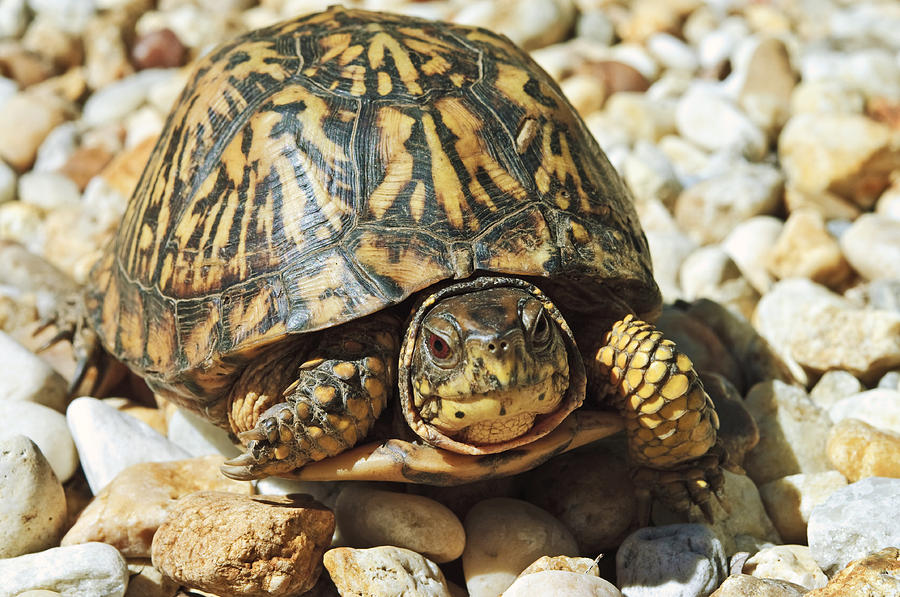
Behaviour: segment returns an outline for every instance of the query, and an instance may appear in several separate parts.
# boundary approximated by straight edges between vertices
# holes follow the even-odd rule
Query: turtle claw
[[[227,477],[237,480],[248,481],[258,478],[259,475],[253,473],[253,469],[259,462],[249,451],[225,462],[220,467],[221,472]]]
[[[243,443],[247,443],[253,441],[260,441],[268,439],[267,435],[261,429],[255,428],[250,430],[241,432],[237,434],[238,439]]]

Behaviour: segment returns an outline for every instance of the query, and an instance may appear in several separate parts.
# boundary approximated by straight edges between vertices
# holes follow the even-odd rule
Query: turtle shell
[[[661,300],[652,276],[647,244],[626,188],[552,78],[507,39],[485,30],[380,13],[336,8],[248,33],[212,51],[198,65],[170,115],[129,204],[117,237],[95,268],[87,295],[89,318],[106,348],[154,386],[196,408],[214,404],[242,364],[287,335],[312,332],[371,314],[438,283],[493,271],[554,284],[556,304],[589,311],[612,294],[638,314],[655,311]]]

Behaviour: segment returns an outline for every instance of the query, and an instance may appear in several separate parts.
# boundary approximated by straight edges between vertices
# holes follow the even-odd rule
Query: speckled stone
[[[835,491],[847,485],[847,479],[838,471],[833,470],[816,473],[790,475],[758,486],[760,496],[775,527],[785,541],[793,543],[804,543],[807,539],[807,524],[813,508],[824,501]]]
[[[443,574],[437,564],[411,550],[390,546],[384,546],[366,549],[358,549],[342,547],[332,549],[324,553],[324,565],[342,596],[389,597],[404,595],[427,597],[451,597],[451,593]]]
[[[810,590],[824,586],[829,580],[818,566],[812,557],[808,547],[804,545],[777,545],[762,549],[747,560],[743,567],[742,572],[758,578],[764,578],[788,581]]]
[[[852,482],[867,477],[888,477],[900,479],[900,434],[876,428],[862,421],[852,418],[846,418],[834,425],[829,435],[827,445],[827,456],[832,465]]]

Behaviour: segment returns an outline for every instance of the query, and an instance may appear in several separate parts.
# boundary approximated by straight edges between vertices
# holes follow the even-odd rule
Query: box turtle
[[[507,39],[483,29],[337,7],[246,34],[212,51],[199,63],[167,121],[110,247],[95,267],[85,297],[87,324],[108,352],[142,376],[155,392],[233,432],[247,450],[222,468],[232,478],[372,479],[451,484],[522,472],[562,452],[624,429],[637,487],[645,501],[653,493],[679,509],[705,504],[722,483],[716,413],[689,359],[647,321],[658,313],[662,299],[652,276],[648,247],[627,189],[554,81]]]

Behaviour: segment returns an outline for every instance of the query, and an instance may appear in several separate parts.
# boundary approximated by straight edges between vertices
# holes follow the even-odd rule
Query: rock
[[[681,290],[678,283],[679,273],[684,259],[696,249],[697,244],[686,235],[676,230],[665,232],[650,230],[645,230],[654,269],[654,277],[666,301],[672,301],[681,297]]]
[[[840,421],[833,427],[828,437],[827,452],[830,463],[851,482],[867,477],[890,477],[900,479],[900,433],[879,429],[854,418],[848,418]]]
[[[29,168],[34,162],[38,148],[49,132],[64,121],[69,114],[63,102],[52,96],[24,91],[20,91],[7,100],[0,111],[0,157],[19,172]]]
[[[617,584],[625,597],[662,596],[691,596],[709,594],[717,587],[727,575],[727,560],[720,540],[707,526],[695,524],[676,524],[667,526],[642,528],[631,534],[620,546],[616,556]]]
[[[74,122],[68,121],[57,126],[47,134],[38,149],[33,170],[45,172],[51,172],[59,170],[76,150],[79,142],[78,125]]]
[[[84,68],[87,85],[92,89],[100,89],[131,74],[134,70],[128,59],[128,51],[123,38],[123,31],[131,26],[128,22],[133,18],[123,11],[112,11],[97,16],[89,22],[83,37],[85,57]]]
[[[478,503],[469,511],[464,523],[467,539],[462,558],[463,569],[467,588],[471,597],[493,597],[503,592],[513,583],[517,575],[540,556],[578,555],[577,543],[569,530],[544,510],[524,501],[507,498],[493,498]]]
[[[624,127],[630,138],[656,143],[662,138],[675,132],[675,103],[667,100],[652,100],[644,92],[620,91],[610,96],[604,107],[604,113],[611,120]]]
[[[143,35],[136,40],[131,52],[132,60],[138,69],[179,67],[183,65],[187,56],[187,50],[175,33],[169,29],[164,28]]]
[[[896,390],[900,390],[900,371],[889,371],[879,381],[875,389]]]
[[[869,280],[883,278],[900,279],[900,220],[895,220],[876,214],[864,214],[855,220],[853,224],[840,238],[840,245],[847,259],[856,271]],[[900,158],[898,158],[898,167],[900,167]]]
[[[15,435],[24,435],[35,443],[49,463],[54,473],[61,482],[65,482],[72,476],[79,464],[78,454],[68,429],[64,415],[43,405],[25,401],[1,400],[0,405],[0,421],[15,421],[15,425],[10,425],[0,430],[0,439],[4,440]]]
[[[680,275],[680,283],[686,300],[693,300],[703,297],[708,298],[732,309],[749,320],[759,298],[759,294],[744,276],[728,254],[719,245],[709,245],[698,249],[688,256],[682,264]]]
[[[18,192],[19,200],[39,207],[48,211],[78,204],[81,197],[81,193],[76,183],[67,177],[61,174],[50,172],[30,171],[20,177],[18,183]]]
[[[146,99],[150,88],[171,77],[172,73],[166,69],[148,69],[109,84],[92,94],[85,103],[82,115],[82,121],[89,126],[97,126],[121,119],[140,106]]]
[[[524,499],[545,510],[562,522],[574,535],[580,553],[591,554],[612,550],[619,545],[631,528],[637,510],[634,489],[624,458],[611,452],[608,446],[600,444],[597,448],[560,455],[528,474],[525,486]]]
[[[671,3],[658,0],[637,0],[630,5],[630,10],[621,16],[621,20],[617,24],[616,31],[624,41],[643,43],[655,33],[675,30],[682,16],[679,12],[677,3]]]
[[[753,42],[745,63],[737,68],[741,73],[743,79],[738,92],[738,103],[754,123],[770,134],[779,129],[789,117],[791,95],[797,81],[787,48],[781,40],[774,37],[766,37]]]
[[[70,430],[79,452],[85,475],[95,495],[120,472],[131,465],[143,462],[159,462],[191,458],[189,453],[171,442],[144,423],[93,398],[81,397],[73,401],[67,410],[67,418]]]
[[[152,537],[171,511],[177,499],[197,491],[215,491],[250,494],[253,490],[249,483],[224,478],[218,469],[225,459],[215,455],[186,460],[167,462],[148,462],[131,465],[120,473],[96,495],[95,499],[84,509],[73,526],[62,539],[62,546],[95,541],[106,543],[115,547],[126,557],[150,557]]]
[[[692,72],[698,68],[698,60],[695,50],[683,41],[668,33],[662,32],[654,34],[647,39],[646,44],[648,50],[658,62],[666,68]]]
[[[746,408],[742,397],[735,387],[724,377],[715,373],[700,373],[706,391],[713,401],[720,424],[717,434],[718,439],[725,449],[726,459],[724,466],[730,467],[730,470],[743,470],[743,462],[747,452],[754,448],[759,440],[759,433],[758,428],[752,416]]]
[[[659,148],[669,159],[682,185],[690,186],[705,176],[706,171],[712,161],[711,156],[703,149],[675,134],[668,134],[659,140],[657,144]]]
[[[56,545],[66,520],[66,500],[62,486],[38,447],[27,437],[20,435],[0,439],[0,496],[5,496],[0,502],[0,558],[12,558],[45,549]]]
[[[807,597],[841,597],[847,595],[862,595],[892,596],[900,594],[900,549],[893,547],[887,547],[858,560],[852,562],[832,578],[825,587],[808,592]]]
[[[461,522],[448,508],[436,501],[423,496],[378,490],[359,485],[348,485],[340,492],[335,507],[335,515],[340,533],[346,543],[353,547],[363,548],[381,545],[390,545],[411,549],[438,563],[452,561],[461,555],[466,542],[466,535]]]
[[[894,132],[888,127],[860,115],[837,113],[795,114],[785,125],[778,142],[778,155],[788,180],[802,190],[810,192],[830,191],[849,200],[863,208],[870,208],[880,194],[889,184],[891,172],[900,167],[900,145]]]
[[[606,100],[608,93],[601,80],[586,74],[576,74],[563,80],[560,84],[561,89],[578,113],[584,117],[600,109]]]
[[[451,597],[451,593],[443,574],[437,564],[411,550],[390,546],[385,546],[366,549],[356,549],[345,547],[334,548],[324,553],[324,564],[337,588],[342,596],[391,597],[401,595],[413,595],[425,597]]]
[[[858,308],[841,297],[806,279],[794,278],[779,282],[759,301],[754,317],[755,327],[779,354],[792,358],[815,374],[834,369],[846,370],[866,382],[875,380],[886,371],[900,365],[900,313]]]
[[[780,235],[784,224],[780,219],[770,216],[755,216],[739,223],[730,230],[722,242],[722,247],[737,265],[747,279],[760,294],[765,294],[775,281],[766,267],[766,260],[770,249]]]
[[[875,550],[900,544],[900,520],[896,515],[896,498],[900,493],[900,479],[869,477],[840,489],[831,494],[827,500],[813,509],[809,520],[808,535],[810,550],[818,565],[827,574],[832,575],[846,566],[851,561],[865,556]]]
[[[642,140],[637,140],[633,150],[626,158],[622,172],[625,182],[634,195],[636,201],[647,201],[655,199],[661,201],[664,205],[672,206],[682,189],[681,185],[666,155],[649,142]]]
[[[580,13],[576,23],[576,37],[587,39],[592,42],[602,46],[607,47],[613,44],[615,37],[615,32],[614,25],[607,14],[601,10],[593,9],[579,5]]]
[[[900,97],[900,72],[893,53],[885,48],[865,48],[853,51],[816,50],[805,53],[800,63],[801,79],[805,81],[838,80],[852,88],[857,89],[868,97],[873,96]]]
[[[44,245],[43,222],[44,212],[39,207],[15,201],[0,204],[0,240],[18,243],[22,245],[32,252],[39,252]]]
[[[167,431],[168,439],[194,456],[221,455],[231,458],[241,454],[241,450],[230,440],[228,432],[196,414],[185,409],[178,408],[174,410],[168,422]]]
[[[866,100],[863,93],[846,82],[836,78],[813,81],[801,81],[794,89],[791,99],[791,114],[797,114],[806,113],[810,114],[831,113],[862,114],[865,110]]]
[[[679,101],[676,110],[676,123],[679,134],[689,140],[710,151],[725,150],[753,161],[761,159],[765,154],[767,147],[766,135],[756,124],[723,94],[708,84],[693,84]]]
[[[622,593],[611,583],[596,576],[560,570],[547,570],[518,577],[502,594],[502,597],[530,597],[536,595],[565,595],[571,597],[621,597]]]
[[[825,586],[828,580],[811,555],[808,547],[804,545],[777,545],[762,549],[747,560],[743,567],[742,572],[758,578],[764,578],[788,581],[809,590]]]
[[[835,491],[847,485],[847,479],[838,471],[831,470],[826,472],[790,475],[759,485],[759,493],[772,522],[785,542],[792,543],[805,543],[807,539],[807,524],[813,508],[822,503]]]
[[[824,218],[816,211],[805,209],[791,212],[777,240],[768,255],[768,269],[777,278],[805,277],[823,285],[833,288],[838,287],[850,277],[851,273],[850,265],[845,258],[836,239],[830,235],[826,228]]]
[[[519,578],[526,575],[549,570],[558,570],[599,577],[599,570],[597,560],[583,557],[553,556],[542,556],[526,568],[519,574]]]
[[[456,13],[453,19],[456,23],[481,26],[505,35],[522,48],[530,50],[547,46],[564,40],[574,26],[576,13],[575,4],[570,0],[530,0],[515,2],[511,0],[495,0],[470,3]]]
[[[154,535],[152,545],[152,561],[165,575],[189,587],[215,593],[267,596],[273,597],[302,593],[314,587],[321,570],[321,557],[330,542],[334,527],[334,517],[329,510],[308,496],[247,496],[223,492],[202,491],[185,496],[173,506],[167,519]]]
[[[806,191],[796,187],[793,183],[788,183],[785,188],[785,204],[787,211],[791,214],[800,211],[814,211],[827,221],[836,219],[847,220],[855,220],[861,213],[860,208],[846,199],[825,190],[813,191]]]
[[[25,401],[37,403],[61,412],[65,410],[68,396],[68,383],[46,363],[6,334],[0,330],[0,359],[6,371],[15,371],[16,375],[0,375],[0,400]]]
[[[895,220],[900,220],[900,181],[896,181],[881,195],[877,201],[875,208],[875,212],[881,216]]]
[[[733,574],[727,578],[709,597],[793,597],[806,594],[805,590],[798,585],[787,581],[765,578],[758,578],[744,574]]]
[[[716,16],[715,21],[702,28],[702,36],[695,33],[687,38],[695,45],[699,46],[698,51],[701,66],[708,71],[714,72],[720,67],[722,63],[730,59],[741,42],[750,33],[745,20],[735,17],[727,18],[717,22],[722,17]],[[686,29],[693,29],[686,23]]]
[[[878,388],[841,399],[829,408],[829,415],[835,423],[850,418],[857,419],[881,430],[900,435],[900,391],[895,389]]]
[[[128,569],[124,559],[114,547],[100,543],[90,543],[81,545],[53,548],[40,552],[0,560],[0,595],[21,595],[26,591],[40,589],[57,591],[66,597],[85,596],[123,597],[128,580]]]
[[[649,86],[648,76],[641,70],[640,65],[630,63],[627,56],[623,56],[617,59],[614,55],[609,59],[589,60],[580,67],[577,71],[596,78],[603,83],[609,97],[611,98],[620,93],[627,92],[644,92]],[[629,131],[631,125],[625,124]],[[622,48],[625,46],[620,44],[617,48]]]
[[[863,386],[856,377],[847,371],[837,370],[831,370],[825,372],[810,392],[810,397],[819,407],[828,409],[842,399],[863,392]]]
[[[825,454],[825,447],[831,422],[826,412],[815,405],[801,388],[775,380],[757,384],[751,388],[745,400],[745,405],[756,421],[760,434],[760,441],[755,448],[748,453],[744,465],[748,475],[757,483],[761,484],[792,474],[822,472],[831,469]]]
[[[166,577],[157,569],[153,566],[149,559],[131,559],[127,560],[129,575],[128,586],[124,597],[175,597],[179,590],[179,585],[172,580]]]
[[[17,178],[15,171],[4,162],[0,160],[0,203],[11,201],[16,198]]]
[[[102,403],[143,422],[162,435],[168,435],[168,424],[166,420],[166,414],[163,409],[151,407],[126,398],[115,397],[101,399]],[[162,404],[171,404],[165,402]]]
[[[0,0],[0,38],[7,38],[18,37],[24,31],[28,21],[28,18],[25,0]]]
[[[678,197],[674,212],[679,226],[699,243],[704,244],[723,241],[736,225],[752,217],[774,213],[780,204],[783,192],[783,179],[781,173],[772,166],[739,162],[730,170],[689,187]]]

